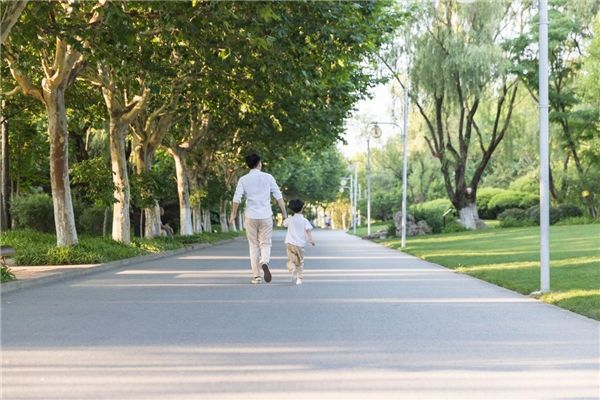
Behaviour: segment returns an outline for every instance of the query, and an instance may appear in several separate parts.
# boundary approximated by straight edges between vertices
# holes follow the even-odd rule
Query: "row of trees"
[[[385,72],[391,75],[400,86],[410,86],[411,107],[420,118],[410,125],[422,132],[410,141],[419,147],[411,156],[412,184],[410,190],[414,201],[423,201],[430,191],[438,196],[440,185],[458,212],[462,225],[473,229],[481,225],[476,205],[478,188],[483,185],[506,186],[519,175],[537,176],[537,109],[538,62],[537,57],[538,28],[537,1],[481,1],[464,5],[454,0],[443,0],[438,2],[411,3],[412,18],[392,44],[379,57]],[[551,193],[556,203],[574,202],[582,205],[593,218],[599,216],[600,112],[597,101],[598,85],[598,30],[600,1],[594,0],[551,0],[549,37],[552,158],[552,178]],[[394,148],[383,151],[382,170],[388,169],[390,176],[401,171],[393,168]],[[439,173],[431,174],[431,157],[437,161]]]
[[[132,181],[138,205],[143,208],[147,238],[160,233],[160,210],[158,204],[165,177],[156,173],[156,155],[168,154],[173,159],[179,204],[180,234],[187,235],[202,231],[211,220],[201,201],[217,196],[224,230],[228,228],[225,220],[227,200],[243,167],[242,156],[253,149],[275,163],[290,158],[301,165],[320,155],[336,158],[329,149],[342,136],[343,122],[356,100],[364,96],[374,80],[365,61],[384,43],[403,18],[386,2],[147,2],[22,2],[2,14],[2,90],[8,98],[2,109],[3,145],[3,222],[8,221],[6,202],[18,189],[21,177],[43,184],[37,173],[49,174],[58,246],[78,243],[71,190],[70,159],[76,158],[76,181],[93,200],[112,207],[112,239],[126,243],[130,242]],[[16,164],[29,157],[34,170],[24,176],[13,168],[19,179],[7,177],[9,153]],[[301,187],[294,179],[294,170],[282,168],[287,188],[305,193],[315,186]],[[308,196],[315,201],[325,201],[331,191],[315,190]],[[48,170],[35,157],[43,155],[43,141],[48,140]],[[10,150],[7,145],[39,143],[37,154],[24,147]],[[41,138],[40,127],[46,127],[48,136]]]

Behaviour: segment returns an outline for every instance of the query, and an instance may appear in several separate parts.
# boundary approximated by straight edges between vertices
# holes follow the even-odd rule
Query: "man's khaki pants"
[[[288,271],[292,272],[295,270],[297,278],[302,279],[303,275],[304,257],[304,249],[305,248],[290,244],[286,244],[287,256],[287,265]]]
[[[260,271],[261,264],[268,264],[270,260],[271,246],[272,242],[273,220],[272,218],[258,219],[245,218],[245,225],[246,233],[249,244],[249,249],[252,271],[254,278],[261,276]]]

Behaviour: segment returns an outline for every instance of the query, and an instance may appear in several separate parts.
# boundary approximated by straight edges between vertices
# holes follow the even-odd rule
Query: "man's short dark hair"
[[[299,199],[289,200],[288,206],[294,213],[298,213],[301,212],[304,206],[304,202],[301,200]]]
[[[253,153],[245,157],[246,165],[251,169],[257,168],[256,167],[261,160],[259,155],[255,153]]]

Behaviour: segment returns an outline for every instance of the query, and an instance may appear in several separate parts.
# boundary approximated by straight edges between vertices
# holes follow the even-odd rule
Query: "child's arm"
[[[312,246],[315,246],[315,243],[312,237],[312,234],[310,229],[307,229],[306,232],[306,234]]]

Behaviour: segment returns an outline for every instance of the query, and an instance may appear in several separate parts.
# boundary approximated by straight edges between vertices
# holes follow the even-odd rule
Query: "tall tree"
[[[74,27],[73,21],[83,21],[83,26],[94,21],[98,14],[95,8],[90,5],[84,5],[76,7],[61,3],[42,3],[24,13],[25,23],[16,26],[18,33],[13,41],[9,40],[3,44],[5,48],[3,55],[18,86],[24,95],[37,99],[44,105],[48,118],[48,131],[50,142],[50,171],[57,242],[59,246],[76,245],[78,241],[74,218],[70,185],[68,163],[68,129],[65,99],[65,92],[74,83],[84,64],[79,33],[83,34],[83,29]],[[49,55],[46,49],[54,47],[54,56]],[[41,80],[40,84],[34,84],[35,80]],[[36,62],[39,68],[33,68]]]
[[[511,8],[506,2],[482,2],[461,6],[454,0],[445,0],[432,4],[423,4],[423,16],[412,29],[412,37],[405,40],[412,43],[410,80],[412,84],[410,98],[426,123],[427,131],[425,139],[433,156],[439,160],[448,197],[459,212],[461,223],[472,230],[482,225],[476,207],[477,189],[495,151],[505,136],[509,125],[517,91],[518,80],[510,71],[509,57],[502,49],[502,40],[508,33]],[[480,106],[486,102],[495,102],[492,118],[488,121],[478,118]],[[475,139],[478,143],[474,150],[472,144]]]

